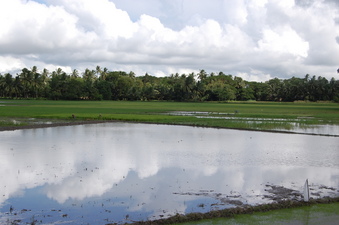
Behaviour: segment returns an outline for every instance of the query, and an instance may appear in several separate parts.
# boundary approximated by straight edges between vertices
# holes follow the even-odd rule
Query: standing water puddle
[[[83,224],[130,223],[134,221],[160,219],[179,213],[202,212],[244,205],[267,203],[281,199],[290,198],[301,200],[304,181],[308,178],[311,189],[311,198],[317,198],[327,196],[334,197],[339,196],[339,139],[335,137],[272,133],[178,126],[152,125],[125,123],[103,123],[98,124],[32,129],[0,132],[0,223],[12,222],[46,224]]]

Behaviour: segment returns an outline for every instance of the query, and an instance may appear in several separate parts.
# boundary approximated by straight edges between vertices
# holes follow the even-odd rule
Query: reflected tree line
[[[146,73],[144,76],[137,76],[132,72],[127,73],[123,71],[110,71],[106,68],[102,68],[97,66],[95,70],[86,69],[81,75],[77,69],[68,74],[59,68],[51,72],[44,68],[40,73],[35,66],[30,69],[23,68],[20,73],[14,76],[10,73],[0,74],[0,97],[5,98],[32,99],[71,100],[89,99],[90,100],[144,100],[191,101],[226,101],[233,100],[244,101],[248,100],[267,101],[295,101],[300,100],[317,101],[322,100],[339,102],[339,80],[334,79],[328,80],[324,77],[307,75],[303,78],[293,77],[289,79],[280,79],[276,78],[263,82],[246,81],[239,77],[225,74],[223,72],[215,73],[208,73],[202,70],[198,73],[182,74],[175,73],[165,77],[158,77],[152,76]]]

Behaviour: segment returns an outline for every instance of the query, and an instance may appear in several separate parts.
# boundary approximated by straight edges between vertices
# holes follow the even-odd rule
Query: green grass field
[[[339,207],[339,203],[323,204],[318,204],[309,206],[305,206],[298,208],[292,208],[275,210],[264,212],[258,212],[251,214],[244,214],[236,215],[232,218],[219,218],[194,222],[178,223],[177,225],[231,225],[256,225],[285,224],[326,224],[337,224],[339,216],[338,211]]]
[[[142,102],[120,101],[57,101],[35,100],[0,100],[0,115],[1,121],[0,126],[9,126],[8,118],[49,118],[65,120],[71,120],[74,114],[77,120],[114,120],[168,124],[189,125],[232,128],[265,130],[278,129],[289,129],[296,124],[300,126],[305,126],[313,124],[339,124],[339,104],[333,103],[306,103],[302,102],[294,103],[262,102],[231,102],[227,103],[209,102],[198,103],[194,102]],[[208,118],[198,118],[193,116],[172,115],[168,113],[177,111],[194,112],[208,112]],[[224,116],[221,120],[220,115]]]

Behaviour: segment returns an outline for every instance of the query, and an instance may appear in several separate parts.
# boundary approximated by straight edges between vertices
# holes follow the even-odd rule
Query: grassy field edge
[[[301,201],[287,200],[282,201],[273,203],[259,205],[231,208],[220,210],[216,210],[205,213],[192,213],[184,215],[180,214],[164,219],[161,219],[153,221],[142,221],[133,223],[133,225],[142,225],[165,224],[181,224],[190,222],[207,220],[219,218],[232,218],[237,215],[253,214],[256,213],[265,212],[283,209],[301,208],[301,207],[317,205],[322,204],[330,204],[339,202],[339,197],[335,198],[330,198],[312,199],[308,202]]]
[[[292,103],[270,102],[161,102],[140,102],[118,101],[58,101],[36,100],[0,100],[0,127],[16,126],[19,127],[30,125],[29,120],[24,120],[29,118],[62,120],[67,122],[82,121],[121,121],[179,125],[188,125],[206,127],[226,128],[267,131],[277,129],[289,130],[296,124],[299,126],[305,126],[327,124],[332,124],[339,125],[339,104],[326,102],[318,103],[302,102]],[[172,112],[201,112],[208,113],[208,117],[185,116],[169,114]],[[20,119],[14,123],[10,121],[16,118]],[[249,124],[248,119],[252,120]]]

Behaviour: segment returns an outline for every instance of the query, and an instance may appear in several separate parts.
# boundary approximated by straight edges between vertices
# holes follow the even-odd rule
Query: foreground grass
[[[232,218],[220,218],[207,220],[203,220],[198,222],[194,222],[180,223],[180,225],[211,225],[209,224],[218,225],[252,225],[256,224],[260,225],[283,224],[336,224],[339,219],[339,202],[335,203],[327,204],[318,204],[309,206],[305,206],[298,208],[292,208],[275,210],[264,212],[257,212],[253,214],[242,214],[236,215]]]
[[[232,102],[228,103],[206,102],[202,103],[172,102],[141,102],[119,101],[56,101],[34,100],[0,100],[0,118],[3,118],[0,126],[8,126],[7,118],[50,118],[64,120],[69,120],[74,119],[72,115],[78,120],[113,120],[167,124],[190,125],[213,127],[219,127],[245,129],[269,130],[276,129],[291,129],[291,124],[305,126],[315,124],[339,124],[339,104],[333,103],[288,103],[266,102]],[[176,111],[199,112],[208,112],[213,114],[208,118],[198,118],[194,116],[184,116],[167,114]],[[223,119],[217,118],[219,113],[233,118],[231,119]],[[243,118],[257,119],[250,123]]]

